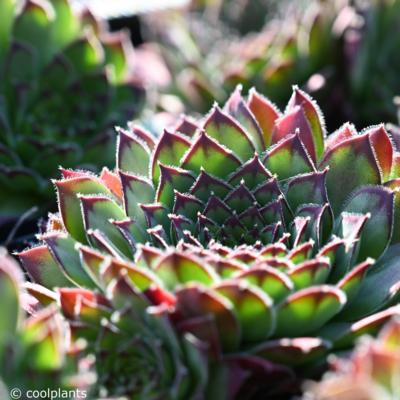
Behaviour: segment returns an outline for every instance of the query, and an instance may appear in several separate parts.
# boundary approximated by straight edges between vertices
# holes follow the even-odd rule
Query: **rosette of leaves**
[[[16,388],[20,390],[24,399],[26,390],[60,389],[67,389],[71,387],[71,382],[68,383],[68,374],[72,374],[74,370],[74,363],[68,362],[67,338],[64,333],[67,327],[56,307],[50,305],[41,309],[37,308],[37,302],[32,302],[32,298],[29,292],[35,293],[45,305],[55,300],[49,290],[42,289],[38,290],[39,285],[25,283],[19,265],[0,247],[0,299],[3,306],[0,321],[0,387],[1,398],[7,399],[11,389]]]
[[[304,399],[333,400],[357,399],[374,400],[388,400],[400,397],[400,390],[398,382],[400,367],[400,352],[399,348],[400,328],[400,320],[394,320],[387,323],[375,340],[370,337],[362,338],[349,358],[334,358],[331,362],[331,372],[327,373],[320,383],[312,384],[309,391]]]
[[[113,126],[132,117],[140,110],[143,91],[129,76],[127,58],[129,50],[127,38],[121,33],[111,34],[88,12],[84,12],[79,16],[74,14],[68,0],[25,0],[3,0],[0,5],[0,178],[2,189],[0,196],[0,216],[16,216],[36,204],[45,206],[51,198],[51,187],[49,180],[59,165],[82,166],[93,169],[97,166],[112,163],[114,143]]]
[[[86,325],[88,319],[95,328],[88,347],[97,357],[99,380],[112,393],[140,394],[156,385],[160,391],[166,381],[177,398],[191,398],[196,390],[208,399],[253,398],[278,395],[296,388],[294,376],[301,380],[323,365],[329,353],[351,347],[355,338],[366,332],[374,334],[387,319],[399,313],[397,302],[399,290],[399,150],[381,124],[359,132],[348,122],[327,138],[322,116],[316,103],[305,93],[295,87],[283,114],[268,100],[253,89],[246,100],[238,87],[221,110],[216,104],[206,116],[195,121],[185,117],[156,139],[140,127],[131,126],[129,131],[119,128],[116,170],[104,169],[99,177],[87,171],[62,169],[62,179],[54,181],[58,196],[59,214],[50,216],[47,231],[39,235],[41,243],[18,254],[31,279],[48,288],[69,286],[61,291],[61,307],[72,325]],[[148,353],[141,361],[127,361],[132,351],[129,339],[117,339],[119,318],[111,318],[110,314],[124,315],[126,310],[131,313],[127,323],[127,337],[135,336],[136,314],[166,318],[169,328],[149,329],[166,344],[164,336],[171,331],[182,341],[187,333],[201,344],[193,353],[205,357],[204,374],[195,373],[183,352],[162,351],[169,368],[160,368],[155,382],[148,373],[137,380],[131,371],[153,365]],[[101,362],[104,352],[118,358],[118,390],[107,379],[113,375],[115,364]],[[99,326],[109,328],[113,339],[102,345]],[[191,378],[191,384],[184,387],[182,377]],[[120,282],[125,294],[114,293]]]

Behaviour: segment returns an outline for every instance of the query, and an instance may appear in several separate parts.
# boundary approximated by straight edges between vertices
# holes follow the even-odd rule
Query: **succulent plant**
[[[53,304],[39,309],[30,292],[41,293],[42,302],[52,303],[54,299],[51,292],[42,288],[38,291],[39,285],[24,282],[23,275],[15,260],[5,253],[5,249],[0,248],[0,297],[2,308],[0,327],[0,390],[1,398],[8,399],[10,394],[12,398],[25,398],[24,393],[28,390],[66,390],[75,386],[68,379],[72,378],[75,363],[68,362],[68,339],[65,333],[67,327],[60,313]],[[15,397],[9,392],[14,388],[18,391],[13,394],[17,396],[20,392],[20,397]]]
[[[53,176],[59,165],[72,166],[84,165],[89,168],[112,163],[114,143],[113,126],[134,116],[140,109],[144,90],[129,76],[127,58],[129,50],[127,38],[121,33],[110,34],[89,12],[84,12],[79,16],[74,14],[68,0],[2,0],[0,6],[0,182],[2,187],[0,198],[0,217],[19,215],[33,205],[48,205],[52,192],[49,178]]]
[[[382,400],[400,398],[400,390],[398,382],[398,378],[400,367],[400,352],[399,348],[400,328],[400,320],[394,320],[387,323],[375,340],[370,337],[362,338],[349,358],[331,358],[331,372],[326,374],[322,382],[309,385],[309,390],[304,399],[311,400],[315,399],[322,400],[347,400],[351,399]]]
[[[184,117],[170,130],[157,139],[140,127],[118,128],[117,162],[114,172],[105,168],[99,176],[87,171],[62,169],[62,179],[54,181],[58,197],[59,213],[49,216],[47,230],[39,235],[40,243],[19,253],[23,265],[34,281],[50,289],[60,287],[61,308],[79,337],[87,337],[89,352],[96,354],[98,379],[107,396],[127,393],[134,398],[168,389],[171,398],[195,398],[195,392],[208,399],[254,398],[297,389],[294,373],[301,379],[319,369],[331,352],[351,347],[355,338],[364,333],[376,333],[384,322],[400,312],[394,304],[399,296],[399,198],[399,149],[381,124],[359,132],[348,122],[327,138],[321,112],[316,103],[296,86],[283,114],[266,98],[252,89],[246,100],[238,86],[222,109],[216,104],[207,115],[197,120]],[[167,365],[154,371],[157,362]]]

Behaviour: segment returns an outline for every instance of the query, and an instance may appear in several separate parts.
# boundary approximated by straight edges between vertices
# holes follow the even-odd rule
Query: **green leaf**
[[[218,277],[210,266],[204,263],[201,263],[193,257],[177,252],[168,254],[160,259],[154,269],[157,275],[161,280],[166,288],[172,292],[178,285],[183,284],[197,282],[205,286],[209,286],[218,281]]]
[[[328,202],[325,179],[327,170],[320,172],[314,172],[297,176],[289,180],[286,191],[286,195],[285,197],[292,211],[295,212],[300,205],[312,203],[322,205]]]
[[[229,150],[223,147],[210,137],[203,131],[201,131],[198,137],[192,144],[187,152],[182,159],[181,166],[183,168],[192,171],[197,174],[203,169],[210,174],[219,178],[226,179],[228,175],[237,169],[241,164],[240,160]]]
[[[380,172],[374,155],[372,149],[368,135],[359,135],[340,143],[325,154],[318,169],[329,167],[326,177],[326,184],[331,206],[335,215],[343,208],[344,202],[353,190],[361,186],[371,184],[381,184],[381,179]],[[339,186],[341,190],[337,190]]]
[[[175,192],[175,200],[173,209],[173,213],[177,215],[181,215],[188,218],[193,221],[195,221],[199,212],[204,209],[204,204],[194,196],[189,194],[183,194],[179,192]]]
[[[268,296],[272,298],[274,303],[277,304],[287,297],[293,289],[293,284],[289,277],[285,274],[272,267],[264,266],[262,262],[256,264],[250,269],[243,272],[237,275],[236,278],[240,280],[244,280],[264,291]]]
[[[47,288],[52,289],[55,287],[60,287],[71,286],[72,282],[67,277],[59,265],[54,259],[46,245],[40,245],[22,251],[17,254],[23,266],[26,270],[33,281],[42,285]]]
[[[83,243],[87,243],[87,239],[81,212],[81,203],[78,197],[78,194],[86,195],[89,194],[103,194],[111,196],[111,193],[105,185],[96,177],[88,173],[83,176],[72,177],[72,178],[54,181],[57,190],[59,209],[62,219],[64,227],[73,238],[78,241]]]
[[[302,142],[298,133],[288,135],[279,143],[268,151],[263,162],[267,169],[277,176],[278,180],[284,180],[297,175],[312,172],[314,171],[313,163],[308,154]]]
[[[39,58],[37,61],[39,63],[34,67],[38,68],[46,64],[50,60],[52,53],[52,44],[49,38],[51,31],[52,21],[54,10],[50,3],[40,3],[29,0],[25,3],[23,8],[15,19],[13,30],[13,38],[16,40],[29,45],[38,52]]]
[[[349,200],[343,209],[348,212],[365,214],[370,216],[363,227],[360,242],[358,260],[363,261],[368,257],[379,258],[383,253],[389,244],[391,238],[393,226],[394,200],[394,195],[392,191],[381,186],[368,186],[357,190],[353,192]]]
[[[20,314],[20,287],[23,281],[23,276],[17,265],[11,257],[6,254],[4,249],[0,248],[0,300],[3,308],[0,320],[0,358],[3,359],[3,352],[6,350],[9,343],[15,336],[22,314]]]
[[[382,308],[391,301],[397,293],[398,289],[398,283],[400,280],[400,261],[398,256],[400,249],[400,244],[396,244],[391,246],[369,271],[363,282],[361,288],[350,305],[346,307],[345,314],[349,319],[354,320],[361,317],[366,316]]]
[[[215,195],[211,195],[204,209],[203,214],[205,216],[219,225],[224,223],[231,215],[232,211],[224,202]]]
[[[207,289],[199,285],[191,284],[176,291],[177,305],[176,303],[177,311],[185,318],[190,318],[208,316],[214,319],[217,328],[218,334],[222,347],[225,352],[237,350],[241,339],[240,326],[236,316],[231,302],[221,295],[213,291],[207,291]]]
[[[53,45],[54,52],[58,52],[74,40],[77,36],[79,32],[79,21],[74,14],[70,2],[67,0],[52,0],[51,3],[54,9],[55,13],[55,18],[52,24],[51,29],[51,37]]]
[[[117,128],[118,134],[119,132],[117,148],[117,165],[120,170],[139,175],[144,177],[148,177],[150,172],[150,153],[146,144],[138,139],[134,136],[129,134],[128,132],[121,128]]]
[[[76,76],[92,74],[99,71],[102,65],[103,57],[101,46],[96,37],[92,34],[87,34],[87,35],[73,42],[67,47],[63,53],[74,68],[76,72]]]
[[[252,206],[257,200],[242,181],[240,185],[239,185],[228,194],[224,200],[224,201],[231,209],[236,211],[237,214],[241,213]]]
[[[400,179],[394,179],[384,184],[386,185],[385,186],[393,190],[394,196],[394,208],[393,229],[391,242],[392,244],[399,243],[400,241]]]
[[[154,200],[155,192],[151,182],[143,178],[121,172],[119,174],[121,179],[124,201],[124,207],[126,215],[130,217],[142,227],[145,228],[146,224],[145,216],[141,207],[140,204],[152,203]]]
[[[214,107],[204,123],[203,128],[209,137],[213,138],[218,142],[234,152],[237,157],[243,162],[252,157],[255,151],[255,147],[245,131],[241,127],[233,118],[223,112],[218,106],[214,106]]]
[[[279,306],[277,312],[277,326],[275,336],[280,337],[288,336],[290,337],[304,335],[313,332],[321,327],[341,310],[346,301],[346,296],[342,291],[334,287],[324,285],[303,289],[289,296],[284,303]]]
[[[234,281],[229,282],[225,282],[215,286],[214,290],[226,298],[232,303],[240,325],[242,334],[242,343],[252,343],[264,340],[272,334],[275,324],[275,315],[271,300],[267,294],[256,287],[249,285],[244,285]]]
[[[182,135],[164,130],[164,131],[156,146],[152,156],[151,165],[151,174],[155,188],[157,187],[160,176],[160,170],[159,163],[171,166],[180,166],[180,161],[182,157],[189,148],[190,146],[190,141]]]
[[[219,198],[224,198],[230,191],[233,188],[223,180],[210,175],[202,168],[193,186],[191,188],[189,192],[204,202],[207,202],[210,197],[214,194]]]
[[[77,242],[65,234],[61,233],[50,233],[42,237],[54,259],[57,261],[69,279],[70,279],[78,286],[92,288],[97,287],[90,277],[90,273],[84,269],[80,261],[79,254],[76,248]]]
[[[268,170],[264,166],[259,159],[258,155],[256,155],[245,163],[234,173],[229,177],[228,183],[233,186],[237,186],[243,180],[246,186],[251,190],[262,184],[267,180],[273,177]]]
[[[15,8],[16,0],[4,0],[0,2],[0,60],[3,60],[6,52],[10,44],[11,40],[11,33],[14,21],[16,6]]]
[[[330,266],[329,259],[325,258],[316,259],[308,260],[303,262],[290,271],[289,271],[288,275],[294,284],[296,290],[304,289],[311,286],[325,283],[329,275],[330,271]]]
[[[346,308],[355,297],[359,291],[364,281],[365,276],[368,269],[376,262],[371,258],[369,258],[353,268],[342,280],[338,282],[337,286],[344,291],[347,297],[347,301]]]
[[[277,178],[273,177],[266,182],[260,185],[255,189],[253,193],[258,203],[262,206],[266,205],[274,200],[278,199],[278,197],[282,195],[282,193],[278,185]]]
[[[81,202],[84,221],[86,231],[92,230],[93,231],[99,230],[115,247],[116,251],[129,258],[132,258],[132,250],[118,228],[112,224],[111,220],[123,220],[126,216],[122,208],[114,201],[107,197],[98,195],[84,196],[84,195],[79,196]]]
[[[105,51],[105,60],[106,64],[113,67],[113,77],[112,81],[115,83],[122,83],[126,77],[128,69],[128,64],[127,62],[125,49],[130,45],[129,39],[124,32],[119,32],[115,33],[110,33],[102,37],[102,44]]]
[[[160,163],[159,166],[161,173],[156,195],[156,201],[163,204],[171,210],[172,210],[174,203],[174,191],[183,192],[181,193],[188,192],[194,183],[195,179],[192,173],[183,169],[174,167],[167,166]]]
[[[232,116],[243,126],[246,132],[251,139],[256,150],[260,154],[265,150],[265,146],[263,134],[259,125],[257,121],[252,113],[249,108],[244,101],[241,95],[241,87],[239,84],[231,95],[224,106],[224,110],[228,112]]]
[[[329,342],[320,338],[312,337],[303,337],[291,339],[285,337],[284,339],[270,340],[252,349],[252,353],[258,356],[279,364],[296,366],[318,359],[325,355],[332,346]]]

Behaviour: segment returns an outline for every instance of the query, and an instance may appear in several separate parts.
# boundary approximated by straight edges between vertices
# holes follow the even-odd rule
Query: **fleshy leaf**
[[[270,146],[272,138],[272,134],[275,122],[281,115],[279,111],[276,106],[272,103],[265,97],[260,94],[253,88],[249,92],[248,106],[251,111],[257,120],[263,133],[264,141],[267,148]]]
[[[134,219],[134,221],[138,222],[140,226],[144,228],[146,226],[144,213],[140,206],[141,203],[150,203],[154,201],[155,192],[151,182],[139,177],[121,172],[120,175],[124,197],[124,207],[126,215]]]
[[[255,151],[255,147],[245,131],[241,127],[233,118],[226,114],[217,106],[215,106],[205,121],[203,128],[207,135],[215,139],[219,143],[225,146],[233,151],[237,157],[239,157],[243,162],[251,158]]]
[[[265,145],[262,131],[258,123],[243,99],[241,95],[241,88],[242,87],[238,86],[228,99],[224,107],[224,109],[238,121],[245,129],[248,134],[252,140],[256,150],[260,155],[265,149]]]
[[[277,340],[269,341],[256,347],[252,352],[258,356],[280,364],[291,365],[299,365],[312,360],[317,359],[325,354],[332,346],[328,341],[313,337],[299,337],[293,339],[285,338]]]
[[[174,204],[173,213],[177,215],[181,215],[186,217],[193,221],[195,221],[198,214],[204,207],[204,204],[194,196],[189,194],[183,194],[179,192],[175,192],[175,200]]]
[[[348,202],[344,208],[345,211],[354,213],[369,214],[370,216],[363,229],[360,241],[360,246],[358,258],[360,262],[368,257],[372,257],[376,259],[384,252],[390,241],[393,227],[394,199],[394,194],[389,190],[380,186],[369,186],[371,187],[360,188],[352,194]]]
[[[85,226],[86,230],[99,230],[104,234],[115,247],[119,251],[128,258],[132,258],[132,253],[127,241],[122,235],[118,228],[113,225],[110,220],[120,220],[125,218],[125,213],[119,205],[108,197],[100,196],[80,196]]]
[[[8,346],[15,337],[18,327],[22,320],[21,303],[22,299],[20,293],[23,280],[23,276],[16,263],[11,257],[6,254],[4,249],[0,248],[0,300],[3,308],[0,324],[0,357],[5,361],[5,357],[7,357],[7,352]]]
[[[18,253],[18,256],[23,266],[27,271],[33,281],[38,283],[48,288],[52,289],[55,287],[71,286],[72,282],[67,277],[59,265],[54,259],[46,245],[40,245],[35,247],[30,248]]]
[[[256,200],[255,198],[243,182],[228,194],[224,201],[230,208],[234,210],[238,213],[240,213],[244,211],[248,208],[252,206]]]
[[[190,147],[190,141],[182,135],[164,130],[164,131],[156,146],[152,156],[151,165],[151,174],[153,181],[155,187],[157,187],[159,181],[160,173],[159,163],[167,165],[175,166],[179,166],[181,158]]]
[[[180,289],[176,292],[177,302],[177,311],[182,314],[184,318],[191,317],[200,317],[209,315],[213,317],[218,331],[220,341],[225,352],[233,351],[238,348],[241,338],[240,325],[234,313],[233,307],[230,301],[215,292],[211,292],[200,286],[192,284]]]
[[[72,237],[78,241],[85,243],[87,242],[86,235],[81,214],[81,205],[77,194],[102,194],[111,195],[111,193],[103,183],[95,177],[90,175],[88,176],[80,176],[68,179],[60,180],[54,182],[57,188],[59,208],[63,223],[65,228]]]
[[[325,141],[325,152],[327,152],[331,150],[339,144],[344,141],[351,138],[352,137],[357,135],[357,131],[354,125],[347,122],[344,124],[335,131],[328,136]]]
[[[218,293],[225,297],[232,303],[240,325],[242,333],[242,342],[247,343],[257,342],[266,339],[273,331],[275,323],[275,317],[271,299],[265,293],[253,286],[240,284],[233,282],[225,282],[213,287]]]
[[[365,277],[362,285],[351,304],[346,308],[345,312],[352,320],[369,315],[375,311],[382,308],[393,300],[398,293],[398,283],[400,279],[400,263],[398,256],[400,249],[400,245],[396,244],[391,246],[379,260],[370,268],[369,272]]]
[[[156,195],[156,201],[161,203],[168,207],[171,211],[174,203],[174,191],[183,192],[181,193],[188,192],[194,183],[195,179],[192,173],[183,169],[175,167],[171,167],[160,163],[159,165],[161,173]]]
[[[264,166],[259,159],[258,155],[256,155],[245,163],[234,173],[229,177],[228,183],[233,186],[237,186],[243,180],[246,186],[251,190],[252,190],[259,185],[263,184],[268,179],[272,178],[272,176],[269,172]]]
[[[368,135],[363,134],[352,138],[340,143],[325,154],[318,169],[329,167],[326,177],[326,184],[331,206],[336,215],[342,209],[344,201],[354,189],[363,185],[382,183],[380,173],[371,145]],[[340,186],[340,190],[336,189]]]
[[[376,156],[377,161],[381,171],[383,181],[387,181],[389,179],[392,167],[393,157],[393,146],[389,137],[383,125],[377,125],[379,126],[369,128],[362,132],[369,135],[371,144]]]
[[[323,120],[322,113],[317,104],[308,94],[301,90],[295,85],[293,89],[293,93],[288,103],[288,109],[293,109],[296,105],[301,107],[310,126],[314,144],[315,146],[316,159],[319,160],[322,156],[324,152],[324,139],[326,134]]]
[[[275,336],[288,336],[292,337],[306,334],[309,332],[313,332],[322,326],[339,312],[346,302],[346,295],[340,290],[330,286],[313,286],[299,291],[289,296],[282,305],[279,306],[277,313],[277,326]]]
[[[328,199],[326,189],[325,178],[327,170],[320,172],[314,172],[307,174],[297,176],[289,180],[286,192],[286,198],[292,211],[295,212],[300,205],[311,203],[323,205],[328,202]]]
[[[202,169],[195,182],[191,188],[189,192],[204,202],[207,202],[211,195],[216,194],[214,195],[220,198],[224,198],[228,194],[232,187],[223,180],[217,178],[210,175]]]
[[[218,281],[218,277],[212,269],[207,264],[198,262],[195,258],[176,252],[172,252],[174,253],[168,254],[160,259],[155,267],[155,272],[168,290],[174,290],[178,285],[193,282],[198,282],[205,286],[209,286]]]
[[[374,260],[371,258],[369,258],[364,261],[358,265],[353,268],[342,280],[338,282],[337,286],[344,291],[347,297],[347,304],[350,304],[360,289],[368,269],[374,264]]]
[[[277,304],[289,295],[293,289],[293,284],[287,275],[274,268],[266,266],[259,266],[255,265],[249,270],[243,272],[237,275],[238,279],[244,280],[260,288],[273,299],[274,303]]]
[[[79,255],[75,248],[76,242],[70,237],[61,233],[46,234],[42,239],[46,244],[51,254],[65,272],[68,278],[72,280],[77,286],[92,288],[97,287],[90,277],[90,274],[85,270],[80,262]]]
[[[316,162],[316,151],[311,128],[309,123],[302,108],[298,106],[295,106],[289,110],[281,117],[276,122],[272,137],[272,144],[276,144],[294,133],[298,132],[299,138],[303,144],[309,156],[314,163]]]
[[[296,290],[306,288],[311,286],[325,283],[328,277],[330,270],[330,264],[328,258],[322,259],[324,258],[316,259],[308,260],[298,265],[288,273],[289,276],[295,286]]]
[[[395,179],[385,183],[385,186],[393,190],[394,196],[394,209],[393,230],[391,243],[399,243],[400,241],[400,179]]]
[[[117,153],[117,165],[120,170],[146,177],[150,176],[149,175],[150,152],[146,144],[130,134],[121,128],[116,128],[119,134],[118,138]]]
[[[306,173],[313,172],[314,168],[313,164],[297,132],[286,136],[282,141],[268,151],[264,160],[264,164],[268,170],[277,175],[279,181],[284,180],[296,175]]]
[[[192,144],[189,150],[182,159],[181,167],[188,170],[192,171],[197,174],[199,174],[202,168],[211,175],[224,179],[241,165],[240,160],[229,150],[223,147],[214,140],[209,137],[203,130]]]

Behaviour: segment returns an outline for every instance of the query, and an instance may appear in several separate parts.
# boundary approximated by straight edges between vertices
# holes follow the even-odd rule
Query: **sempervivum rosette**
[[[4,248],[0,248],[0,301],[2,305],[2,310],[0,318],[0,393],[1,399],[18,398],[29,398],[25,396],[27,390],[67,390],[77,387],[78,381],[73,377],[76,372],[73,351],[69,346],[68,336],[63,335],[67,324],[53,303],[55,296],[50,291],[31,283],[24,282],[22,271],[17,263],[6,253]],[[81,384],[88,376],[82,375]],[[40,303],[33,298],[31,294],[40,299]]]
[[[308,374],[333,351],[351,346],[355,338],[366,332],[376,332],[386,319],[399,312],[393,305],[399,295],[399,205],[398,152],[383,126],[373,126],[359,133],[347,123],[327,138],[319,109],[309,96],[295,87],[284,114],[253,89],[246,101],[237,88],[222,109],[216,106],[201,120],[184,119],[157,139],[135,125],[128,132],[120,128],[115,171],[104,169],[99,177],[84,171],[62,170],[63,179],[55,181],[60,213],[50,217],[47,231],[39,236],[41,243],[20,253],[20,258],[33,280],[49,288],[69,286],[59,291],[61,306],[75,334],[88,338],[87,351],[95,353],[102,393],[144,396],[150,388],[160,395],[175,398],[254,398],[290,390],[294,370],[300,377]],[[156,348],[159,362],[165,366],[153,373]],[[103,356],[121,360],[117,364],[101,362]],[[151,371],[140,375],[132,374],[136,370]],[[144,346],[156,340],[159,346]],[[132,343],[139,343],[136,353]]]
[[[0,217],[17,217],[34,205],[46,211],[51,203],[52,195],[49,179],[54,175],[59,165],[70,166],[84,165],[91,169],[105,165],[113,165],[114,126],[136,116],[141,108],[143,100],[143,88],[133,81],[128,62],[131,51],[128,38],[120,32],[111,34],[87,10],[76,16],[68,0],[1,0],[0,5],[0,182],[2,189],[0,195]]]

